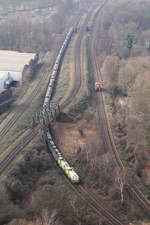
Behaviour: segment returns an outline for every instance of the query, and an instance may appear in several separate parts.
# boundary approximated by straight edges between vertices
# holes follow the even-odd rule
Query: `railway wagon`
[[[101,90],[101,86],[100,82],[95,82],[95,91],[97,92]]]
[[[46,90],[46,95],[44,101],[43,107],[44,107],[49,104],[50,100],[51,100],[54,89],[54,85],[57,78],[59,72],[59,68],[60,66],[61,60],[65,51],[70,40],[73,33],[74,29],[71,27],[68,32],[65,39],[59,52],[56,59],[53,69],[52,75],[49,82],[47,92]]]
[[[80,182],[80,179],[78,175],[74,170],[68,163],[64,158],[61,153],[59,149],[56,146],[52,139],[52,137],[50,133],[48,128],[45,128],[44,132],[45,132],[46,137],[46,141],[48,145],[51,150],[51,152],[53,156],[59,167],[63,170],[66,175],[71,181],[72,183],[77,184]]]
[[[80,179],[78,175],[74,170],[63,157],[60,151],[56,146],[52,139],[52,137],[50,133],[48,128],[45,128],[44,131],[46,137],[46,141],[49,147],[54,158],[59,166],[64,172],[69,179],[70,179],[72,183],[79,183],[80,181]],[[66,49],[73,33],[74,29],[72,28],[70,28],[63,43],[61,48],[56,59],[56,61],[53,68],[53,72],[48,84],[48,86],[45,97],[43,105],[43,109],[48,105],[51,99],[54,89],[54,85],[58,75],[60,66],[61,60]]]

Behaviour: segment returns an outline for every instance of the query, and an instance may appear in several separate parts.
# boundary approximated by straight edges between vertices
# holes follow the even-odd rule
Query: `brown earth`
[[[91,117],[89,122],[89,120],[87,115],[89,115],[93,118],[92,114],[86,114],[81,117],[81,116],[73,122],[66,123],[56,122],[53,128],[54,133],[58,135],[56,137],[58,145],[61,149],[62,152],[66,155],[72,155],[76,153],[79,149],[83,149],[87,143],[87,141],[94,139],[95,145],[99,146],[102,144],[100,138],[96,138],[99,137],[99,133],[97,123],[97,121],[92,119]]]

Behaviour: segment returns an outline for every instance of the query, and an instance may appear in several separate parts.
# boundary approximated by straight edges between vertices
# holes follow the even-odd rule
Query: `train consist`
[[[101,86],[100,82],[95,82],[95,90],[96,92],[101,91]]]
[[[52,97],[52,96],[54,89],[55,83],[58,76],[61,63],[63,56],[68,45],[74,31],[74,29],[72,28],[70,28],[68,33],[67,34],[65,39],[60,50],[56,59],[56,61],[54,65],[52,74],[49,81],[47,90],[46,95],[44,101],[43,108],[45,108],[49,103]]]
[[[56,146],[52,139],[52,137],[48,128],[45,128],[44,130],[46,138],[46,143],[47,141],[48,146],[51,150],[53,156],[60,168],[65,172],[66,176],[70,179],[72,183],[79,183],[80,181],[80,179],[76,172],[74,170],[63,157],[60,151]]]
[[[71,38],[74,31],[74,29],[70,27],[69,31],[66,36],[65,41],[64,41],[56,59],[56,61],[54,65],[52,74],[49,81],[48,86],[45,97],[43,105],[43,110],[45,110],[45,109],[50,102],[55,86],[56,80],[58,76],[61,63],[63,57],[66,49],[69,43]],[[46,137],[46,141],[48,145],[51,150],[53,156],[56,161],[61,169],[65,172],[66,176],[70,179],[72,183],[78,183],[80,182],[80,178],[79,177],[72,167],[70,167],[66,160],[63,157],[59,149],[58,150],[52,139],[52,137],[48,128],[47,126],[45,129],[44,127],[44,132]]]

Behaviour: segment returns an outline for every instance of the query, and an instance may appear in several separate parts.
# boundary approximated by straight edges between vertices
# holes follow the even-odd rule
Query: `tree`
[[[107,56],[103,64],[102,71],[101,69],[104,79],[105,79],[105,83],[106,87],[107,88],[111,91],[112,91],[114,87],[117,83],[118,82],[119,70],[119,61],[118,57],[114,56]]]
[[[54,225],[55,223],[56,218],[57,214],[57,213],[56,209],[53,210],[51,214],[50,213],[48,210],[49,209],[43,209],[41,218],[40,223],[40,225],[45,225],[43,224],[50,225]]]
[[[126,169],[122,169],[122,170],[118,168],[116,168],[115,178],[116,186],[120,191],[121,197],[121,204],[125,203],[124,202],[124,196],[123,192],[124,190],[124,186],[127,182],[127,171]]]

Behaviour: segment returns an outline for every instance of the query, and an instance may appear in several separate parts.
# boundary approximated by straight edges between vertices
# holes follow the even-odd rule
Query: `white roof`
[[[4,75],[8,73],[7,71],[0,71],[0,79],[3,78]]]
[[[29,64],[29,61],[34,58],[35,54],[33,53],[22,53],[14,51],[6,51],[0,50],[0,71],[9,71],[22,72],[25,64]]]

